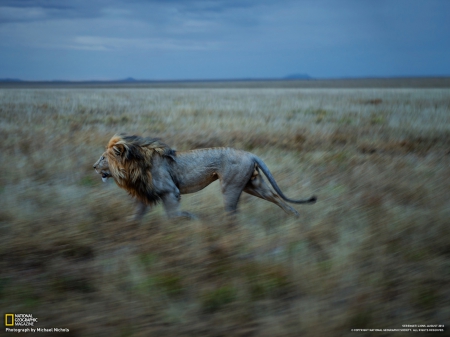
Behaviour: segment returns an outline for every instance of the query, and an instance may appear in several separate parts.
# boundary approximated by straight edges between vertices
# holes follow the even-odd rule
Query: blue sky
[[[119,79],[129,77],[154,80],[195,79],[268,78],[278,78],[297,73],[306,73],[315,78],[415,76],[450,76],[450,1],[444,0],[242,0],[127,0],[73,0],[69,1],[51,0],[0,0],[0,78],[17,78],[29,80],[64,80]]]

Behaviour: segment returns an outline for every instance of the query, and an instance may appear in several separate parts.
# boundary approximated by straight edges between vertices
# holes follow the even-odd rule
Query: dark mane
[[[129,148],[130,157],[134,156],[139,157],[142,153],[139,148],[148,148],[155,151],[160,155],[172,158],[173,160],[176,155],[176,151],[171,148],[165,143],[160,140],[160,138],[142,137],[134,135],[128,136],[124,135],[120,135],[124,142]],[[144,159],[142,158],[135,158],[138,159]],[[129,158],[127,159],[133,159]]]
[[[112,137],[107,146],[106,154],[110,168],[111,175],[119,186],[127,190],[130,195],[147,204],[154,204],[160,201],[160,197],[154,189],[151,171],[154,156],[161,156],[175,160],[176,152],[158,138],[142,137],[134,135],[129,136],[122,134]]]

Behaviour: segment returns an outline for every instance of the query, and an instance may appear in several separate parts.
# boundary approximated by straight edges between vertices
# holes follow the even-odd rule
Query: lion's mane
[[[154,192],[151,170],[154,156],[160,156],[169,158],[174,161],[176,155],[175,150],[171,149],[168,145],[162,142],[157,138],[153,138],[134,136],[127,136],[120,134],[112,137],[107,146],[105,154],[108,160],[110,172],[112,176],[120,187],[125,189],[129,194],[146,204],[154,204],[160,201],[160,196]]]

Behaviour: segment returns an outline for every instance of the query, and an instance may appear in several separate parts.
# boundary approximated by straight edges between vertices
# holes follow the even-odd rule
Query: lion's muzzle
[[[103,182],[106,182],[109,177],[111,177],[108,166],[106,160],[107,159],[103,156],[101,156],[99,160],[93,166],[93,167],[97,174],[100,174]]]
[[[108,174],[103,172],[101,173],[102,179],[103,180],[101,181],[106,182],[109,177],[110,177],[110,174]]]

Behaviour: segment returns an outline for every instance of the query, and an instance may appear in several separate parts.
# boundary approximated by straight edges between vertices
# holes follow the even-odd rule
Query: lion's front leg
[[[195,219],[196,218],[193,214],[179,210],[180,206],[180,201],[181,197],[179,192],[171,192],[163,195],[162,198],[163,205],[167,215],[170,218],[175,218],[179,217],[191,219]]]
[[[149,207],[146,204],[136,200],[135,203],[136,205],[135,210],[131,215],[127,216],[127,223],[132,226],[138,226],[141,222],[145,214]]]
[[[134,216],[134,221],[139,222],[141,221],[146,212],[148,208],[148,207],[145,203],[138,201],[137,204]]]

